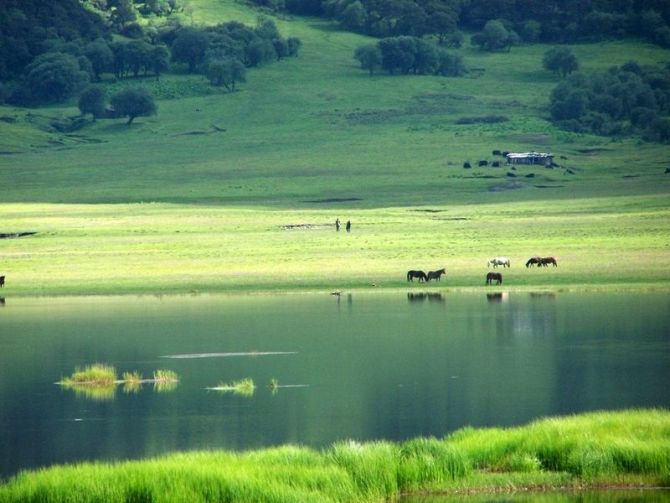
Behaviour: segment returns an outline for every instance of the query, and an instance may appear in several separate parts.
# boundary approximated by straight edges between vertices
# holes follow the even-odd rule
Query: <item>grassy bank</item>
[[[503,271],[505,288],[576,288],[667,287],[670,282],[670,212],[665,195],[581,199],[569,202],[526,202],[473,205],[441,205],[398,208],[329,210],[325,209],[285,210],[258,208],[228,208],[159,204],[94,205],[7,204],[0,206],[0,218],[5,232],[37,231],[37,235],[0,240],[0,274],[7,275],[4,296],[145,293],[168,294],[198,292],[323,291],[369,288],[419,288],[417,283],[408,284],[405,277],[407,269],[436,270],[445,267],[448,274],[439,282],[429,283],[428,288],[483,288],[488,259],[502,254],[511,258],[512,267]],[[557,257],[557,268],[525,268],[525,260],[534,255]],[[352,232],[335,231],[334,220],[352,220]]]
[[[503,429],[462,429],[444,439],[420,438],[397,444],[382,442],[361,444],[351,441],[338,443],[323,451],[293,446],[239,453],[218,451],[181,453],[148,460],[107,464],[102,463],[57,467],[21,474],[0,487],[0,502],[168,501],[291,502],[386,501],[401,495],[422,492],[494,492],[533,489],[583,488],[609,486],[670,486],[670,412],[657,410],[632,410],[620,412],[600,412],[568,417],[543,419],[522,427]]]

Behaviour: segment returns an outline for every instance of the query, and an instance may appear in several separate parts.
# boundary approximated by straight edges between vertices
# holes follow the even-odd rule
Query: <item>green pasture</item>
[[[518,428],[462,429],[443,439],[419,438],[400,443],[341,441],[322,451],[296,446],[290,446],[238,453],[220,451],[179,453],[147,460],[112,463],[85,463],[22,473],[0,486],[0,502],[89,502],[156,501],[301,502],[365,502],[394,501],[401,495],[440,493],[499,492],[535,489],[666,486],[670,483],[670,414],[665,410],[632,410],[618,412],[600,412],[568,417],[543,419]]]
[[[487,259],[495,255],[510,255],[513,264],[504,281],[511,287],[550,287],[667,285],[670,256],[669,236],[670,148],[665,145],[568,133],[554,128],[548,120],[548,95],[558,79],[540,67],[545,45],[515,46],[510,53],[484,53],[467,46],[460,50],[470,71],[464,78],[368,75],[352,59],[354,47],[374,40],[339,30],[333,23],[316,18],[273,17],[284,36],[297,36],[304,42],[299,56],[248,71],[248,82],[233,94],[210,87],[203,76],[179,74],[116,82],[107,75],[103,85],[111,92],[127,85],[143,84],[158,98],[158,116],[137,119],[129,128],[123,120],[100,120],[72,133],[59,133],[49,125],[56,119],[79,114],[75,104],[24,110],[0,105],[0,233],[36,231],[36,236],[0,240],[0,275],[7,275],[6,295],[27,295],[314,290],[403,286],[406,269],[448,269],[440,287],[469,288],[483,285]],[[670,51],[633,40],[572,47],[585,70],[599,70],[634,59],[645,65],[670,61]],[[184,22],[213,23],[236,19],[252,24],[262,12],[234,1],[194,0],[182,15]],[[552,151],[560,167],[478,168],[477,160],[501,160],[491,154],[493,150]],[[530,255],[556,255],[558,269],[527,270],[521,266]],[[510,120],[495,124],[457,125],[458,118],[502,114]],[[332,226],[335,218],[353,221],[353,232],[336,234]],[[281,226],[307,223],[314,227],[288,230]]]
[[[439,282],[429,283],[428,288],[453,289],[483,288],[489,258],[503,254],[511,258],[512,268],[503,270],[504,288],[667,287],[670,276],[670,212],[665,195],[649,195],[531,202],[400,207],[376,209],[317,209],[295,210],[168,204],[164,203],[107,205],[3,204],[0,213],[4,231],[20,233],[29,230],[38,234],[0,241],[2,270],[7,272],[5,295],[50,295],[294,291],[327,291],[379,288],[426,288],[418,283],[408,284],[405,277],[408,269],[436,270],[445,267],[448,275]],[[558,267],[525,268],[526,259],[536,255],[557,257]],[[341,232],[335,232],[335,218],[342,220]],[[345,232],[345,221],[352,220],[352,232]]]

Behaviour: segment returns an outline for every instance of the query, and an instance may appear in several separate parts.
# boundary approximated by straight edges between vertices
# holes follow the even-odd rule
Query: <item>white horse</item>
[[[495,257],[490,260],[489,260],[487,264],[487,268],[492,265],[495,268],[500,265],[504,267],[510,267],[511,265],[510,259],[507,257]]]

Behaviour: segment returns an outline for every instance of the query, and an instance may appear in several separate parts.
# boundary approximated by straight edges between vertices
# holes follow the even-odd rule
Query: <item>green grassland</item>
[[[4,295],[150,293],[310,290],[403,286],[406,269],[448,269],[441,287],[468,288],[482,285],[488,257],[510,255],[514,267],[504,277],[510,287],[667,286],[670,273],[670,175],[664,174],[670,158],[668,145],[569,133],[556,129],[548,120],[548,95],[558,79],[541,68],[544,45],[519,46],[508,53],[484,53],[465,46],[461,51],[471,72],[464,78],[374,75],[371,79],[352,59],[353,48],[372,39],[338,30],[331,22],[310,18],[274,17],[283,36],[297,36],[304,42],[300,55],[248,72],[248,82],[233,94],[210,87],[203,76],[178,74],[105,84],[110,91],[139,82],[158,96],[159,114],[126,126],[124,120],[101,120],[73,133],[58,133],[47,127],[54,118],[78,114],[75,104],[29,110],[0,106],[0,216],[0,233],[36,231],[36,236],[0,240],[0,274],[8,276]],[[574,46],[584,71],[599,70],[634,59],[645,65],[670,61],[670,51],[631,40]],[[462,168],[463,161],[494,160],[493,149],[554,151],[560,168]],[[232,1],[194,0],[186,22],[213,23],[235,19],[253,24],[259,11]],[[557,256],[560,266],[554,270],[524,270],[522,262],[536,254]],[[459,117],[504,115],[510,120],[499,124],[457,125]],[[353,221],[353,233],[335,233],[332,222],[337,218]],[[287,230],[282,226],[308,223],[315,227]]]
[[[568,417],[543,419],[517,428],[462,429],[443,439],[419,438],[396,444],[388,442],[360,443],[349,441],[339,442],[322,451],[293,446],[238,453],[222,451],[173,454],[149,460],[117,463],[86,463],[21,473],[0,487],[0,502],[88,502],[154,501],[301,502],[362,502],[395,501],[398,496],[436,492],[447,494],[503,492],[526,489],[583,489],[591,487],[622,487],[667,486],[670,482],[670,412],[655,410],[631,410],[618,412],[600,412]]]

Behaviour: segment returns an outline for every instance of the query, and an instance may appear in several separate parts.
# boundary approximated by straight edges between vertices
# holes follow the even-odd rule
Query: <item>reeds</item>
[[[121,379],[117,379],[116,369],[110,365],[97,363],[83,368],[77,368],[71,376],[63,379],[57,383],[67,388],[75,391],[77,395],[96,400],[107,400],[115,398],[116,384],[122,384],[124,393],[136,393],[140,391],[144,383],[153,383],[155,392],[163,392],[173,390],[178,382],[178,376],[174,371],[162,369],[154,371],[152,379],[144,379],[139,371],[124,371]]]
[[[76,368],[74,373],[69,378],[63,378],[60,382],[60,384],[67,385],[113,385],[117,378],[116,369],[112,366],[100,363],[96,363],[82,368]]]
[[[242,396],[248,397],[253,395],[256,387],[254,381],[250,378],[245,378],[245,379],[234,381],[231,383],[220,383],[215,387],[208,388],[208,389],[225,393],[231,393]]]
[[[233,503],[254,501],[317,502],[357,501],[362,502],[395,501],[402,494],[473,492],[601,487],[610,485],[625,486],[670,486],[670,412],[657,410],[608,412],[541,420],[519,428],[463,429],[443,439],[419,438],[400,443],[382,442],[360,443],[351,441],[339,442],[322,451],[292,446],[240,453],[220,451],[196,452],[169,455],[145,461],[110,464],[95,463],[51,468],[34,472],[25,472],[0,487],[0,500],[4,503],[50,501],[225,501]]]

